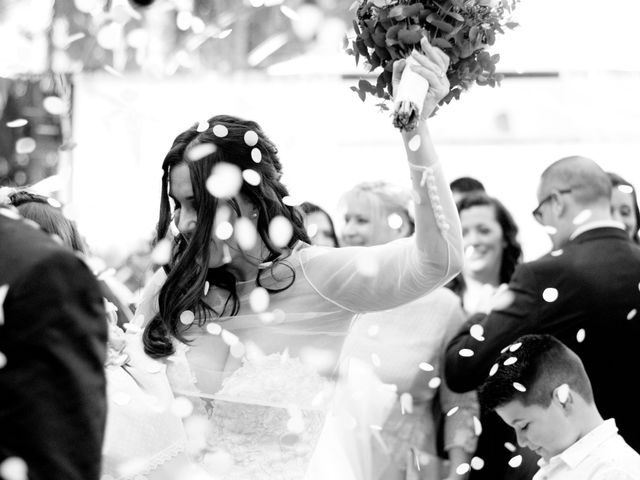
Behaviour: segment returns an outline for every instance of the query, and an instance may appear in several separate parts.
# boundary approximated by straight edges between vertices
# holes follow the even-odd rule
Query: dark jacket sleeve
[[[478,314],[471,316],[448,345],[446,353],[445,372],[446,381],[450,389],[456,392],[464,392],[475,389],[483,383],[501,350],[522,335],[532,333],[535,315],[542,301],[533,273],[525,263],[518,266],[509,284],[511,300],[507,305],[501,305],[501,310],[492,310],[488,315]],[[484,328],[483,340],[478,340],[470,335],[470,327],[475,324],[479,324]],[[468,357],[458,354],[463,349],[471,350],[473,355]]]
[[[107,335],[106,319],[99,287],[93,275],[80,259],[70,253],[57,251],[35,265],[10,286],[3,306],[5,322],[0,328],[0,350],[6,358],[6,365],[0,371],[0,457],[17,456],[26,462],[30,479],[98,480],[100,473],[100,462],[106,410],[104,364]]]

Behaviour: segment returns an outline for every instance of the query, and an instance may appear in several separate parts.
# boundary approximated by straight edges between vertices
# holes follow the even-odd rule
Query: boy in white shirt
[[[549,335],[524,335],[504,349],[478,393],[482,407],[495,411],[510,426],[515,429],[519,444],[532,450],[542,457],[539,463],[541,467],[532,480],[640,480],[640,455],[631,448],[618,433],[614,419],[604,420],[597,409],[590,382],[580,358],[560,341]]]

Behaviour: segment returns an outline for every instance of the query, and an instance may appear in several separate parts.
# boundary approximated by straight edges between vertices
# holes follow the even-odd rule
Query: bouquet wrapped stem
[[[429,89],[429,85],[426,80],[412,69],[411,66],[419,64],[413,57],[409,56],[406,61],[406,65],[401,77],[401,79],[394,97],[393,125],[402,131],[412,131],[418,124],[422,111],[421,111]]]

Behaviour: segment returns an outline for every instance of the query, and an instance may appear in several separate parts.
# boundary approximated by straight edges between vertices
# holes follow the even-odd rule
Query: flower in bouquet
[[[496,71],[496,64],[499,60],[499,54],[491,55],[486,49],[495,43],[496,35],[516,26],[509,18],[518,0],[356,0],[356,18],[353,23],[356,36],[347,52],[355,57],[357,64],[362,56],[369,65],[370,71],[381,69],[375,85],[364,79],[360,80],[357,87],[352,87],[364,102],[367,93],[383,99],[382,108],[387,108],[384,102],[392,98],[392,72],[395,61],[408,57],[413,49],[420,49],[420,41],[425,36],[432,45],[443,50],[450,60],[447,75],[451,91],[441,100],[440,105],[459,98],[462,91],[474,84],[495,86],[502,78]],[[394,99],[394,125],[402,130],[412,130],[419,119],[426,91],[418,98],[402,98],[396,95]],[[398,90],[402,91],[402,84],[411,81],[410,77],[417,74],[409,68],[405,68]]]

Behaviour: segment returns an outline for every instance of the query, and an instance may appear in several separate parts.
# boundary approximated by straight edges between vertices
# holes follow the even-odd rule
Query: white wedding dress
[[[409,302],[446,283],[455,273],[451,258],[462,258],[455,225],[450,228],[443,219],[457,220],[454,203],[436,201],[438,192],[449,188],[438,167],[431,171],[428,194],[423,181],[416,193],[421,200],[416,207],[416,235],[375,247],[322,248],[299,244],[288,258],[262,273],[261,282],[266,289],[290,288],[271,295],[267,310],[257,313],[250,308],[250,297],[256,282],[238,282],[240,309],[237,315],[199,326],[197,319],[184,331],[189,344],[176,343],[176,353],[158,362],[140,358],[139,332],[130,334],[139,353],[132,356],[162,367],[155,374],[160,382],[167,378],[174,400],[157,402],[183,418],[184,432],[177,432],[172,423],[165,436],[167,455],[158,451],[162,433],[146,428],[144,417],[132,422],[117,421],[128,405],[116,405],[109,414],[105,452],[106,473],[113,478],[132,478],[143,473],[150,478],[162,478],[162,463],[156,460],[173,456],[177,445],[183,444],[185,454],[212,478],[229,480],[244,479],[366,480],[371,477],[370,442],[377,442],[376,429],[382,425],[395,399],[394,392],[357,364],[339,365],[341,346],[357,313],[387,309]],[[157,294],[166,276],[160,269],[146,289],[135,319],[142,327],[157,311]],[[112,461],[120,437],[138,438],[129,453],[138,469],[122,469],[122,462]],[[206,299],[215,308],[220,307],[227,297],[212,288]],[[442,254],[435,258],[426,246],[439,243]],[[152,448],[147,449],[146,435],[153,435]],[[109,387],[110,398],[118,397],[118,390]],[[158,410],[148,409],[149,423]],[[420,175],[414,179],[414,186],[420,185]]]

